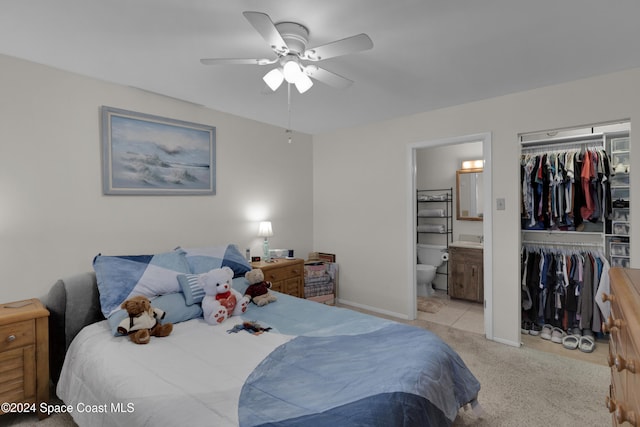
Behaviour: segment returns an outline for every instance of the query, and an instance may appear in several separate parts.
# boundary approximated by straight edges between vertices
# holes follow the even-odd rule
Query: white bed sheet
[[[195,319],[174,325],[174,332],[167,338],[153,338],[148,345],[135,345],[125,337],[113,337],[106,321],[85,327],[74,340],[68,351],[57,388],[57,394],[72,410],[72,417],[81,426],[135,426],[172,427],[185,425],[196,426],[238,426],[238,400],[245,380],[258,364],[277,347],[294,337],[277,333],[251,334],[245,331],[227,333],[235,324],[242,323],[242,317],[232,317],[222,325],[212,326],[205,323],[203,319]],[[74,370],[64,368],[73,361]],[[111,369],[99,369],[108,363]],[[113,365],[120,367],[114,372]],[[182,384],[189,384],[187,390]],[[113,396],[119,396],[116,402]]]

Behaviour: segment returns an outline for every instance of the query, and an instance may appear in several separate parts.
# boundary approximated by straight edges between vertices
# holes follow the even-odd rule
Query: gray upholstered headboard
[[[49,337],[50,371],[52,382],[57,383],[67,349],[73,339],[83,327],[104,319],[100,306],[99,296],[95,273],[89,272],[58,280],[52,287],[49,292],[42,300],[45,305],[50,312],[49,321]]]

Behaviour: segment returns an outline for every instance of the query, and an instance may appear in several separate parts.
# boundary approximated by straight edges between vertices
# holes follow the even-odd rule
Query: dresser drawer
[[[298,266],[296,265],[283,267],[269,270],[264,272],[265,280],[270,281],[280,281],[285,280],[296,277],[299,277],[302,271],[302,264]]]
[[[23,321],[0,326],[0,352],[10,349],[16,348],[35,343],[35,325],[33,320]]]
[[[296,296],[301,298],[304,295],[300,295],[300,292],[301,282],[299,277],[296,277],[285,280],[284,285],[284,292],[290,295]]]

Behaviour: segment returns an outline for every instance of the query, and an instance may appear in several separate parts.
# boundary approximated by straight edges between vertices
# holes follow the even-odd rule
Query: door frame
[[[484,305],[484,327],[486,339],[493,340],[493,288],[492,284],[493,270],[492,229],[492,165],[491,161],[492,145],[492,132],[481,133],[412,143],[408,145],[408,174],[407,197],[409,206],[407,224],[409,224],[407,236],[409,260],[408,264],[410,283],[408,310],[410,321],[417,318],[416,251],[417,238],[416,233],[417,222],[416,215],[417,204],[416,197],[416,176],[417,172],[416,157],[416,150],[424,148],[431,148],[480,141],[482,141],[484,166],[483,171],[483,204],[485,208],[483,220],[483,227]]]

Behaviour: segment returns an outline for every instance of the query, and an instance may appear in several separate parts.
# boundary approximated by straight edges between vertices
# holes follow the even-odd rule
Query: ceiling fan
[[[326,59],[370,49],[374,46],[369,36],[364,33],[342,39],[313,48],[307,48],[309,32],[305,26],[294,22],[283,22],[275,24],[267,14],[259,12],[246,11],[242,14],[267,42],[276,55],[275,59],[205,58],[199,61],[205,65],[225,65],[229,64],[252,65],[266,65],[279,64],[262,78],[273,91],[277,90],[284,81],[294,84],[299,92],[304,93],[313,86],[312,78],[328,85],[339,88],[346,88],[354,81],[319,67],[313,63]],[[306,61],[313,62],[306,65]]]

